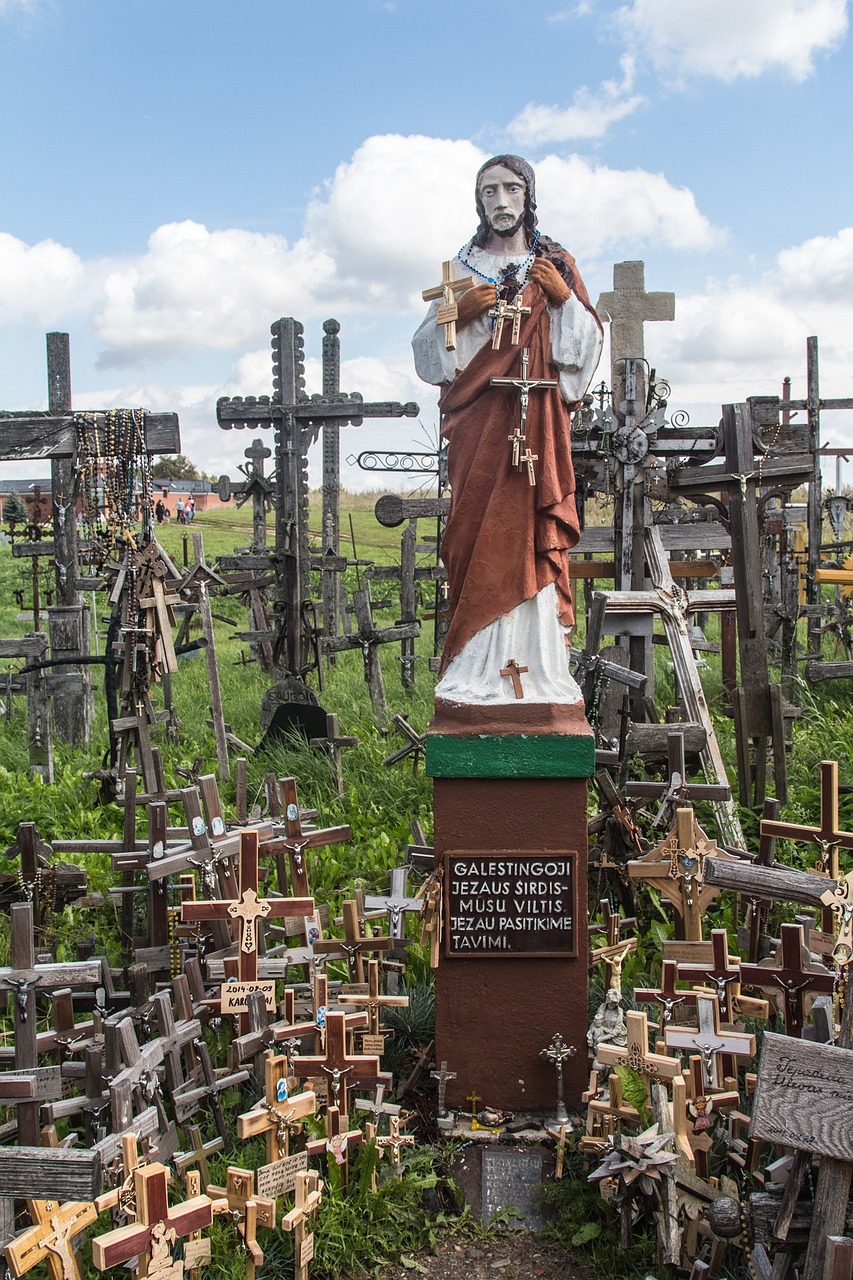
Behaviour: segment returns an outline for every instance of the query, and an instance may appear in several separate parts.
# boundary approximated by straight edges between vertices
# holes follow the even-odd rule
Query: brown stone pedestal
[[[504,734],[436,733],[428,743],[428,768],[434,779],[435,853],[437,865],[448,866],[448,854],[473,853],[500,861],[501,853],[575,854],[571,957],[552,955],[447,955],[449,915],[445,907],[445,939],[436,979],[436,1059],[457,1074],[447,1085],[447,1106],[468,1110],[465,1099],[476,1092],[484,1105],[513,1110],[556,1110],[556,1070],[539,1056],[558,1031],[578,1052],[563,1065],[566,1105],[577,1106],[588,1081],[586,1035],[588,1027],[587,856],[587,776],[592,770],[594,751],[590,731],[581,715],[569,735],[519,734],[517,727]],[[495,769],[519,772],[540,768],[545,757],[563,760],[563,771],[577,776],[480,776],[496,761]],[[468,776],[450,776],[458,762]]]

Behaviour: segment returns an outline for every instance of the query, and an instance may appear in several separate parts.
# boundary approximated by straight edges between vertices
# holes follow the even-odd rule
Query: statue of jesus
[[[435,302],[413,338],[416,371],[424,381],[440,386],[441,434],[447,439],[451,505],[440,554],[448,574],[452,611],[436,698],[452,705],[513,703],[520,694],[529,703],[577,704],[581,694],[569,671],[568,642],[573,616],[567,553],[579,538],[570,439],[570,413],[582,399],[599,361],[603,332],[572,256],[537,228],[534,172],[527,162],[511,154],[487,160],[475,179],[479,228],[451,263],[452,280],[470,277],[476,282],[458,297],[455,348],[448,349]],[[514,323],[504,322],[497,342],[494,329],[506,307]]]

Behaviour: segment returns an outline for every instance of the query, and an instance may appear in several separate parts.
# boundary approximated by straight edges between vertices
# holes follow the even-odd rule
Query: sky
[[[686,410],[697,426],[716,423],[722,403],[778,393],[789,375],[794,398],[805,396],[806,338],[819,338],[822,396],[853,395],[853,173],[845,124],[853,114],[848,0],[324,0],[0,0],[0,410],[46,409],[45,332],[70,333],[74,407],[138,407],[180,414],[182,451],[207,473],[237,475],[251,434],[219,430],[214,410],[218,396],[271,393],[270,323],[284,315],[304,323],[308,392],[319,391],[323,319],[341,321],[342,388],[370,399],[418,401],[420,419],[368,424],[342,432],[342,458],[370,449],[429,449],[437,434],[436,393],[414,374],[410,339],[424,312],[421,294],[475,229],[473,177],[484,158],[509,150],[535,166],[540,227],[574,253],[593,300],[612,286],[613,262],[644,259],[646,288],[676,293],[675,321],[646,325],[646,357],[672,387],[671,409]],[[825,413],[823,441],[853,449],[853,414]],[[353,490],[383,482],[345,462],[342,482]],[[43,476],[44,463],[0,466],[5,476]],[[605,358],[595,381],[610,377]]]

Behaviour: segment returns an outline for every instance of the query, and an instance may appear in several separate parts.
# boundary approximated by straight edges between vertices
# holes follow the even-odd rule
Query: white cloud
[[[603,137],[611,125],[633,113],[644,101],[644,97],[632,93],[636,60],[627,53],[620,61],[622,80],[605,80],[595,92],[584,86],[575,91],[571,106],[565,107],[530,103],[507,125],[507,132],[516,144],[524,146],[536,146],[546,142],[560,142],[574,139]]]
[[[0,324],[16,324],[26,319],[48,325],[55,323],[62,314],[77,301],[84,282],[84,267],[78,256],[71,249],[47,239],[31,245],[5,232],[0,232]]]
[[[707,75],[730,81],[743,77],[756,77],[768,71],[780,70],[796,80],[805,80],[814,70],[815,55],[835,48],[847,34],[847,0],[688,0],[634,0],[618,11],[617,18],[624,35],[656,69],[683,75]]]
[[[94,314],[95,330],[107,347],[100,361],[102,367],[129,365],[146,358],[163,358],[194,350],[232,350],[256,339],[269,323],[269,317],[299,311],[302,300],[319,298],[334,277],[334,264],[316,245],[302,241],[290,248],[282,237],[234,229],[211,231],[195,221],[161,225],[149,238],[146,254],[137,261],[109,273],[104,282],[103,297]]]
[[[724,231],[713,226],[700,211],[690,189],[674,187],[663,175],[640,169],[620,170],[593,164],[577,154],[566,158],[550,155],[537,164],[537,196],[543,229],[566,245],[582,261],[628,250],[634,257],[644,245],[666,246],[681,251],[706,251],[723,241]]]

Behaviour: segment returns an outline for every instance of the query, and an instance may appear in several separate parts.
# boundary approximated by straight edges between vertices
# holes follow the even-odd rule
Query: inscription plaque
[[[802,1150],[812,1151],[838,1160],[853,1161],[853,1050],[798,1040],[792,1037],[767,1032],[763,1039],[758,1079],[749,1132],[750,1136]]]
[[[542,1223],[540,1203],[542,1180],[542,1154],[535,1152],[502,1151],[484,1147],[482,1155],[482,1220],[486,1225],[501,1211],[515,1211],[521,1215],[527,1230],[541,1233]],[[518,1227],[521,1223],[514,1221],[511,1225]]]
[[[575,956],[575,851],[566,851],[451,851],[445,855],[445,952],[448,957],[480,957],[499,958]]]

